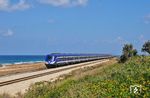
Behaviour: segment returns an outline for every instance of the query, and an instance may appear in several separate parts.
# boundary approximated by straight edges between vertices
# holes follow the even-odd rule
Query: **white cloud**
[[[118,42],[123,45],[127,43],[129,42],[127,41],[121,37],[119,36],[118,36],[115,41]]]
[[[144,43],[146,40],[144,36],[144,35],[141,34],[138,39],[139,39],[140,42]]]
[[[38,0],[40,3],[47,4],[57,7],[59,6],[63,7],[67,7],[78,6],[83,6],[87,4],[88,0]]]
[[[10,11],[23,10],[27,9],[31,7],[26,1],[27,0],[19,0],[19,2],[15,4],[11,4],[11,1],[9,0],[0,0],[0,11]]]
[[[49,18],[48,23],[54,23],[56,21],[54,19],[50,19]]]
[[[145,16],[144,19],[144,23],[146,24],[150,24],[150,14],[149,14]]]
[[[0,36],[5,37],[13,36],[14,34],[15,33],[11,30],[9,29],[6,31],[0,32]]]
[[[119,36],[112,39],[109,39],[101,40],[102,43],[113,44],[119,44],[123,45],[129,42],[123,38],[124,37]],[[99,43],[99,42],[98,41],[98,43]]]

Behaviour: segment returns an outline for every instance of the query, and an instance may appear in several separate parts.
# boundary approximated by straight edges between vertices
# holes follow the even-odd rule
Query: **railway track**
[[[47,75],[56,73],[67,70],[74,68],[80,67],[92,64],[97,62],[97,60],[95,61],[89,62],[85,64],[77,66],[73,66],[61,69],[59,69],[47,72],[34,75],[24,77],[16,79],[8,80],[9,81],[0,82],[0,87],[8,85],[19,82],[28,80],[40,77],[45,76]],[[102,61],[103,61],[103,60],[102,59]]]

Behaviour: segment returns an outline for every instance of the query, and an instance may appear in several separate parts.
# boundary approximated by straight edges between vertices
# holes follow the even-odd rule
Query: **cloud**
[[[129,42],[127,41],[121,37],[119,36],[118,36],[115,41],[116,42],[117,42],[123,45]]]
[[[103,43],[112,44],[119,44],[123,45],[129,42],[123,38],[124,37],[119,36],[117,37],[116,37],[112,39],[106,39],[99,41],[96,42],[100,43],[99,42]]]
[[[10,0],[0,0],[0,11],[6,11],[11,12],[9,11],[23,10],[27,9],[31,7],[26,1],[27,0],[19,0],[18,3],[14,4],[13,3],[12,5]]]
[[[141,34],[138,39],[139,39],[140,42],[144,43],[146,40],[144,36],[144,35]]]
[[[150,14],[149,14],[145,16],[144,19],[144,23],[146,24],[150,24]]]
[[[54,19],[50,19],[49,18],[48,23],[55,23],[55,20]]]
[[[0,0],[0,11],[5,11],[10,12],[20,10],[22,10],[28,9],[32,6],[26,1],[28,0],[18,0],[18,2],[16,3],[13,2],[13,0]],[[68,7],[81,6],[85,6],[87,4],[88,0],[37,0],[38,2],[42,4],[46,4],[56,7]]]
[[[88,0],[38,0],[40,3],[47,4],[57,7],[61,6],[62,7],[67,7],[80,6],[85,6],[87,4]]]
[[[5,37],[9,37],[14,35],[14,32],[12,30],[8,29],[7,31],[0,32],[0,36]]]

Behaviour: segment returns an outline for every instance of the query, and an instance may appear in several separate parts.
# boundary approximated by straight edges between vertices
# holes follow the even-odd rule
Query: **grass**
[[[131,58],[125,63],[117,63],[116,64],[114,60],[112,60],[108,63],[102,64],[103,65],[98,65],[95,67],[91,67],[74,71],[68,75],[63,76],[59,79],[54,82],[39,82],[31,86],[27,92],[24,96],[24,98],[150,98],[150,57],[144,57],[138,56],[136,57]],[[142,89],[141,93],[133,94],[135,93],[130,93],[130,85],[141,85]],[[112,63],[115,63],[115,64],[112,65]]]

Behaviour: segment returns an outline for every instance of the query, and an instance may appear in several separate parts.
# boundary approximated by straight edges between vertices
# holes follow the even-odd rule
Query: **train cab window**
[[[49,61],[50,60],[52,59],[52,56],[49,56],[47,57]]]

